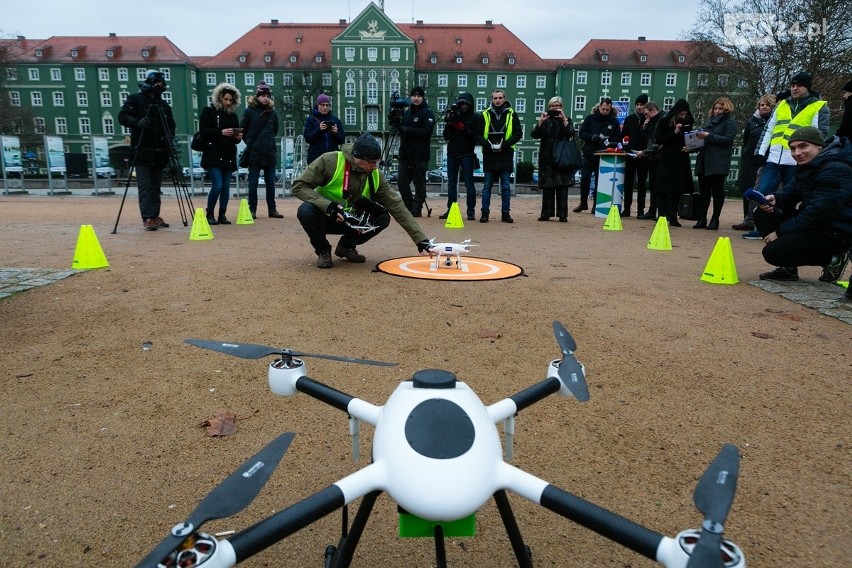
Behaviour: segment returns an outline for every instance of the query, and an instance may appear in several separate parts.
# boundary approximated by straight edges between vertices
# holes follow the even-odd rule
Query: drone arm
[[[502,421],[514,415],[521,410],[559,391],[561,387],[561,381],[553,376],[510,397],[497,402],[487,407],[489,415],[495,423]]]
[[[500,468],[501,485],[523,497],[587,528],[651,559],[657,560],[657,552],[664,537],[657,533],[601,507],[567,492],[518,468],[504,463]]]
[[[355,398],[324,384],[316,381],[306,376],[301,376],[296,381],[295,386],[297,390],[340,410],[348,412],[349,403]]]
[[[323,490],[308,497],[270,517],[259,522],[231,538],[228,542],[234,551],[237,562],[241,562],[334,511],[371,492],[379,489],[383,479],[383,468],[374,463],[342,479]]]

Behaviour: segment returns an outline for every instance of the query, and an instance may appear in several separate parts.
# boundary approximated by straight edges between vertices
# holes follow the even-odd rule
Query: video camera
[[[452,123],[460,121],[461,117],[461,110],[457,104],[453,103],[446,109],[442,120],[446,123]]]
[[[397,91],[393,91],[390,96],[390,109],[388,115],[388,119],[391,126],[400,126],[405,110],[410,104],[410,100],[406,98],[401,97]]]

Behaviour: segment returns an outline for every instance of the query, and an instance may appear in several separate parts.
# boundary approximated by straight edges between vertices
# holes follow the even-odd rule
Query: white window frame
[[[41,134],[46,134],[46,125],[44,117],[33,117],[33,127],[36,133]]]
[[[344,56],[346,61],[354,61],[356,53],[355,48],[353,47],[345,47],[344,50]]]
[[[268,85],[270,86],[274,86],[274,73],[268,72],[269,73],[264,73],[263,77],[263,81]]]
[[[449,83],[447,74],[439,74],[437,78],[438,82],[438,87],[444,88],[448,87],[448,83]]]
[[[118,74],[118,80],[121,81],[128,81],[129,79],[129,73],[127,68],[120,68],[117,70]]]
[[[284,73],[282,76],[282,85],[285,87],[292,87],[293,85],[293,74],[291,73]]]
[[[55,120],[55,126],[56,134],[61,135],[68,135],[67,124],[67,119],[64,117],[56,117]]]
[[[526,79],[527,79],[526,75],[518,75],[516,78],[516,88],[518,89],[522,89],[526,88]]]
[[[676,86],[676,82],[677,74],[675,73],[667,73],[666,76],[665,85],[668,87],[672,87]]]
[[[51,68],[50,73],[51,71],[51,80],[54,81],[61,81],[62,77],[61,76],[61,69],[59,68]]]
[[[468,84],[468,78],[466,74],[460,74],[457,78],[457,86],[460,88],[467,88]]]
[[[77,67],[79,68],[74,68],[74,76],[76,81],[85,81],[86,77],[85,68],[81,68]]]
[[[235,73],[231,72],[225,74],[225,82],[232,84],[235,84],[236,80],[235,75]]]
[[[537,75],[536,78],[536,88],[540,89],[545,88],[546,88],[547,84],[547,76],[543,75]]]
[[[244,73],[244,84],[247,86],[254,86],[255,82],[255,74],[251,72],[248,72]]]
[[[344,110],[344,123],[347,125],[356,125],[356,109],[353,107],[346,107]]]
[[[35,107],[39,107],[43,106],[43,99],[41,91],[33,91],[29,94],[31,94],[31,106]]]
[[[632,73],[633,72],[625,71],[621,73],[621,86],[631,86],[632,82]]]
[[[109,73],[109,69],[107,68],[98,68],[99,81],[103,82],[107,82],[110,80]]]
[[[651,86],[652,74],[653,73],[647,72],[643,72],[640,76],[640,86],[645,87]]]
[[[487,82],[488,76],[483,74],[479,74],[478,76],[477,74],[477,88],[487,88]]]
[[[21,107],[21,101],[20,92],[16,91],[9,91],[9,100],[10,106]]]
[[[217,83],[216,80],[216,73],[212,73],[208,72],[207,74],[206,72],[206,85],[209,86],[213,86],[215,87]]]
[[[546,102],[544,98],[535,98],[534,101],[534,113],[539,114],[544,113],[545,109]]]
[[[516,98],[514,102],[514,107],[517,113],[522,113],[526,112],[526,98]]]
[[[602,72],[601,73],[601,80],[600,84],[603,86],[611,86],[612,82],[612,72],[610,71],[604,71]]]
[[[28,75],[29,81],[39,81],[40,79],[40,73],[38,68],[28,68]]]
[[[576,95],[574,98],[574,112],[582,112],[586,110],[586,95]]]
[[[587,85],[588,81],[588,72],[586,71],[579,71],[577,72],[576,83],[578,85]]]
[[[326,87],[332,85],[332,74],[330,73],[323,73],[322,76],[322,86]]]
[[[507,76],[505,75],[497,75],[496,80],[496,87],[499,88],[506,88],[507,86]]]
[[[104,116],[102,120],[102,129],[104,135],[115,135],[115,123],[113,118],[108,116]]]
[[[108,107],[112,106],[112,97],[110,91],[102,91],[100,94],[100,103],[102,107]]]
[[[372,62],[376,62],[378,59],[378,48],[376,47],[368,47],[367,50],[367,57],[368,61]]]
[[[53,107],[64,107],[65,105],[64,97],[64,93],[60,91],[54,91],[52,94]]]
[[[391,47],[389,51],[390,51],[390,60],[394,62],[398,62],[400,60],[401,56],[401,49],[398,47]]]
[[[81,135],[91,135],[91,119],[88,117],[79,117],[78,123],[79,127],[79,131]]]
[[[76,95],[77,105],[79,107],[88,107],[88,92],[84,91],[77,91]]]

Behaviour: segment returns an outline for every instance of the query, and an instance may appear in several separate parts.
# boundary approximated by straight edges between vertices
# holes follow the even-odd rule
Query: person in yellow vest
[[[791,180],[796,167],[796,162],[792,156],[789,145],[790,136],[798,129],[808,126],[817,128],[825,138],[828,133],[830,114],[826,101],[820,99],[819,93],[812,92],[812,76],[806,72],[799,72],[790,79],[790,96],[778,102],[768,121],[755,155],[766,156],[765,165],[756,190],[765,195],[771,194],[779,187],[786,186]],[[742,235],[744,239],[756,240],[761,238],[758,231],[753,230]]]
[[[513,223],[510,213],[511,185],[511,175],[514,169],[515,159],[514,149],[517,142],[521,140],[523,133],[522,126],[510,103],[506,100],[504,91],[495,88],[492,92],[492,103],[479,117],[473,129],[476,137],[477,143],[483,147],[483,169],[484,173],[480,223],[489,222],[491,190],[495,181],[499,182],[501,193],[501,222]]]
[[[303,201],[297,212],[297,217],[308,236],[317,256],[317,268],[332,268],[331,245],[326,236],[330,234],[342,235],[334,251],[335,255],[354,263],[364,263],[366,258],[355,248],[371,239],[389,226],[391,215],[403,228],[417,246],[419,254],[428,254],[429,240],[397,193],[377,168],[381,161],[381,148],[377,140],[368,133],[364,133],[352,144],[344,145],[341,150],[325,153],[311,163],[293,183],[292,194]]]

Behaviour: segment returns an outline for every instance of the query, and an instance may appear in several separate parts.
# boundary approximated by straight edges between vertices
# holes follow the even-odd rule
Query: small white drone
[[[589,398],[584,366],[573,356],[577,344],[558,320],[552,326],[563,357],[550,362],[546,379],[487,407],[469,387],[451,372],[434,369],[419,371],[398,386],[383,406],[377,406],[309,378],[301,355],[376,365],[394,364],[326,355],[313,355],[258,345],[187,339],[189,344],[247,359],[279,355],[267,368],[270,391],[287,397],[301,392],[349,414],[353,445],[357,450],[360,421],[374,425],[371,464],[222,541],[198,530],[205,521],[236,515],[256,497],[289,447],[294,434],[282,434],[210,493],[186,521],[179,524],[138,566],[226,568],[243,561],[336,510],[343,510],[343,529],[338,545],[326,547],[324,568],[348,568],[376,500],[384,491],[399,505],[402,515],[412,516],[435,542],[437,567],[447,567],[444,536],[453,534],[454,523],[469,519],[493,497],[520,568],[532,568],[531,552],[524,542],[507,497],[508,490],[670,568],[745,568],[745,558],[738,546],[722,538],[724,524],[736,490],[740,456],[736,447],[726,444],[702,476],[694,492],[694,503],[704,516],[701,530],[684,530],[672,539],[572,494],[503,461],[510,458],[516,413],[557,392],[585,403]],[[361,500],[355,519],[349,526],[347,508],[356,498]],[[503,423],[507,446],[502,450],[496,423]]]
[[[435,243],[434,239],[430,239],[428,251],[430,255],[435,257],[435,263],[433,267],[436,270],[443,266],[448,268],[452,266],[452,257],[454,254],[456,268],[462,270],[461,256],[470,252],[470,247],[479,245],[471,244],[471,239],[467,239],[459,243]]]

